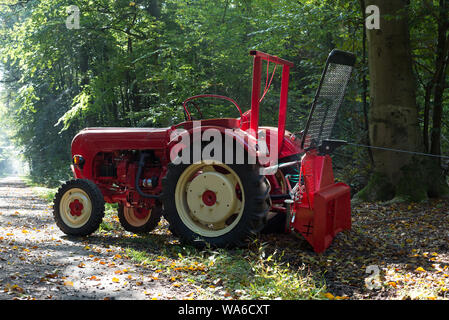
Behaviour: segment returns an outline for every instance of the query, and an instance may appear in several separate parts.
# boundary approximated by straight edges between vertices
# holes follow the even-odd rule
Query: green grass
[[[201,250],[187,246],[175,245],[158,248],[161,252],[151,253],[146,250],[138,250],[134,248],[129,248],[125,251],[129,257],[138,263],[149,266],[156,270],[160,271],[175,281],[187,283],[194,285],[199,293],[197,298],[210,299],[222,299],[229,297],[240,299],[283,299],[287,300],[304,299],[323,299],[326,288],[323,279],[317,279],[310,273],[306,272],[304,268],[295,268],[286,263],[281,262],[282,254],[275,253],[266,257],[264,246],[256,243],[254,249],[207,249]],[[154,251],[154,242],[151,250]]]
[[[115,216],[117,215],[118,205],[116,204],[105,203],[105,216],[102,221],[100,225],[99,230],[101,232],[109,232],[117,229],[120,226],[116,223],[114,223]]]
[[[35,182],[34,182],[32,178],[28,176],[21,176],[21,178],[25,183],[28,187],[30,187],[35,194],[48,203],[53,203],[53,201],[54,197],[57,192],[58,188],[52,188],[44,186]]]

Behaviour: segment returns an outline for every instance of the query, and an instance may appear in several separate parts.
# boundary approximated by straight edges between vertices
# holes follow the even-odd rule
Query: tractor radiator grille
[[[331,138],[332,130],[335,123],[338,111],[343,101],[347,85],[350,78],[355,60],[351,60],[346,52],[337,51],[332,57],[332,54],[329,58],[313,103],[311,111],[303,138],[302,145],[305,150],[317,148],[321,145],[323,141]],[[338,62],[343,62],[343,64]]]

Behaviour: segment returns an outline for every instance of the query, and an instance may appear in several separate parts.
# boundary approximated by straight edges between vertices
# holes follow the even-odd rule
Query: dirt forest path
[[[19,177],[0,178],[0,300],[26,299],[47,300],[120,300],[243,299],[242,294],[246,294],[245,299],[258,299],[267,296],[268,288],[274,292],[271,297],[308,298],[308,290],[324,279],[326,288],[323,292],[326,299],[449,299],[449,200],[434,199],[421,203],[361,203],[352,207],[352,229],[337,236],[330,247],[322,254],[316,255],[306,242],[289,235],[262,235],[258,242],[266,245],[239,250],[199,251],[183,246],[171,233],[165,220],[148,235],[136,236],[123,230],[114,212],[110,212],[103,221],[105,226],[88,237],[74,238],[66,236],[54,223],[51,206],[34,193]],[[378,269],[378,278],[374,279],[378,288],[367,287],[366,283],[372,275],[368,267]],[[249,283],[254,284],[252,294],[244,293]],[[276,251],[278,255],[275,262],[268,260]],[[297,285],[299,280],[305,285],[297,287],[289,286],[290,282]],[[294,279],[289,276],[299,270],[308,272],[296,274]],[[261,247],[266,254],[264,259],[260,254]]]
[[[186,293],[170,286],[169,279],[160,278],[154,282],[154,270],[136,263],[127,257],[123,246],[115,245],[112,238],[103,239],[95,235],[87,238],[75,239],[67,237],[54,223],[51,206],[34,194],[19,177],[0,178],[0,300],[21,299],[35,299],[40,300],[55,299],[59,300],[84,299],[102,300],[107,299],[134,300],[155,299],[182,299]]]

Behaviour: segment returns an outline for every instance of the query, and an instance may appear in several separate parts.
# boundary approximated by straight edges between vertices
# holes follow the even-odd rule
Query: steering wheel
[[[242,113],[241,109],[236,102],[232,99],[228,97],[219,95],[208,94],[205,94],[201,95],[193,96],[187,99],[183,102],[184,113],[186,118],[186,121],[192,121],[192,117],[187,107],[187,105],[190,101],[201,98],[216,98],[225,100],[231,102],[237,109],[239,111],[240,117],[242,117]],[[196,103],[193,103],[195,107],[199,113],[201,117],[202,120],[203,116],[203,115],[200,109]]]

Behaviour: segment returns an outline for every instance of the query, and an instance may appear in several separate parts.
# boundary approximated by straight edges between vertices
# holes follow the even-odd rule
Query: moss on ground
[[[395,188],[388,180],[385,176],[379,173],[373,173],[368,183],[362,190],[357,193],[354,197],[360,199],[364,201],[385,201],[389,200],[393,198],[395,194]]]

